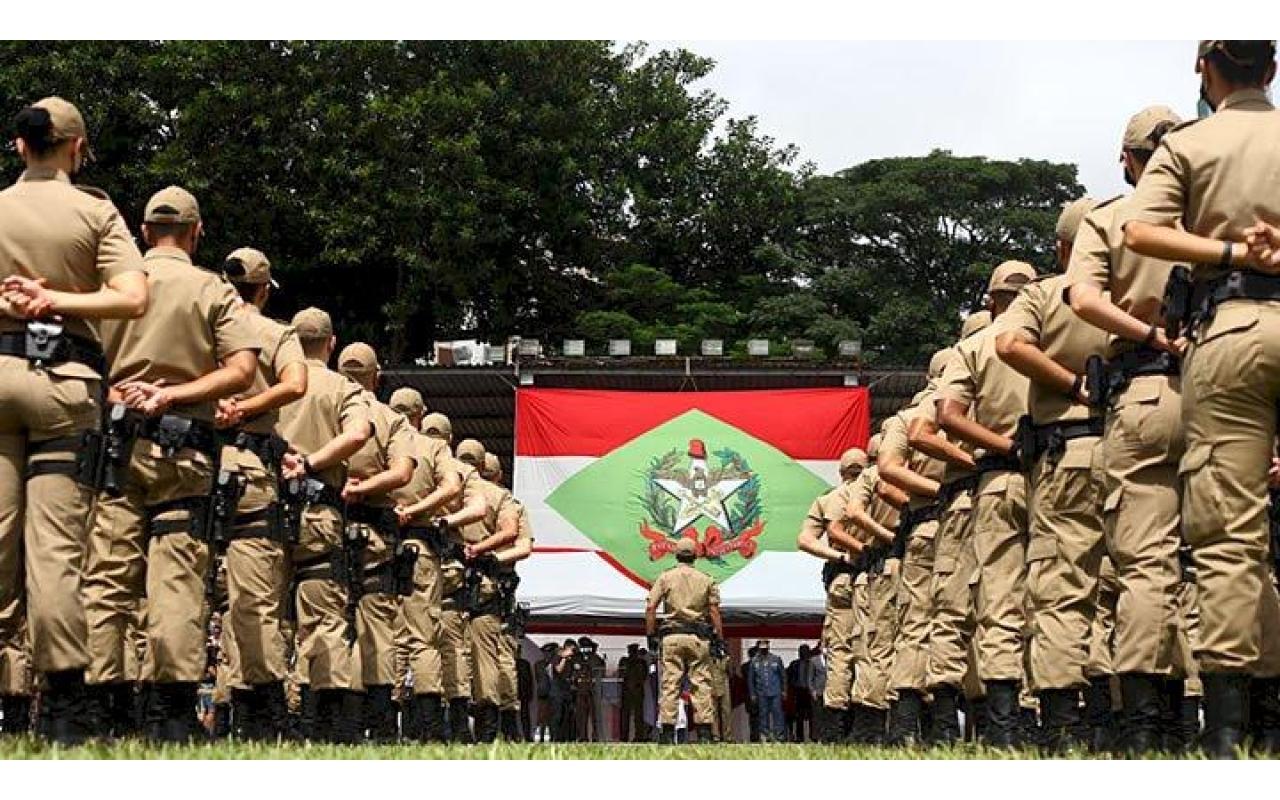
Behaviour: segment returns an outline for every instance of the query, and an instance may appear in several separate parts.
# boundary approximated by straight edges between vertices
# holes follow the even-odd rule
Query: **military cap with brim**
[[[279,284],[272,277],[271,265],[265,254],[253,248],[242,247],[229,254],[224,261],[222,267],[223,273],[232,283],[256,285],[269,284],[274,288],[279,288]]]
[[[501,471],[501,463],[498,457],[492,453],[486,452],[483,461],[482,475],[487,478],[498,475]]]
[[[436,434],[446,438],[452,438],[452,429],[451,422],[447,416],[437,412],[433,412],[424,417],[421,424],[421,432],[425,434]]]
[[[1121,146],[1127,150],[1138,150],[1151,151],[1157,147],[1159,135],[1181,123],[1182,119],[1169,107],[1162,105],[1154,105],[1143,109],[1133,116],[1127,124]]]
[[[988,287],[988,293],[1005,292],[1018,292],[1037,277],[1034,267],[1022,261],[1010,260],[1002,263],[996,267],[991,276]]]
[[[474,439],[465,439],[457,445],[456,452],[456,458],[478,469],[482,468],[486,451],[483,445],[478,441]]]
[[[682,538],[676,543],[675,552],[678,555],[683,555],[690,556],[696,554],[696,544],[691,538]]]
[[[338,366],[340,371],[353,373],[364,374],[375,372],[380,368],[376,353],[372,347],[365,342],[355,342],[346,346],[339,355]]]
[[[177,186],[169,186],[155,193],[148,202],[145,208],[143,222],[150,224],[193,224],[201,221],[198,201],[189,191]]]
[[[1274,59],[1276,51],[1276,40],[1198,40],[1196,67],[1199,71],[1199,61],[1213,52],[1219,52],[1230,61],[1242,67],[1252,66],[1260,61]]]
[[[50,117],[50,139],[55,142],[61,142],[82,137],[85,141],[85,158],[93,161],[94,155],[89,145],[89,139],[86,125],[82,115],[75,105],[60,97],[50,96],[35,102],[31,107],[45,111]]]
[[[1069,243],[1073,243],[1080,224],[1084,218],[1096,205],[1097,201],[1089,197],[1081,197],[1064,205],[1055,227],[1055,235],[1057,240]]]
[[[853,468],[861,469],[867,467],[868,459],[866,452],[859,448],[850,448],[844,452],[841,456],[839,464],[839,470],[844,471]]]
[[[296,313],[292,319],[291,324],[301,340],[329,340],[333,335],[333,329],[331,319],[328,313],[316,307],[309,307]]]
[[[419,415],[425,412],[425,402],[420,392],[412,387],[402,387],[397,389],[391,394],[388,404],[393,410],[399,413],[411,416]]]

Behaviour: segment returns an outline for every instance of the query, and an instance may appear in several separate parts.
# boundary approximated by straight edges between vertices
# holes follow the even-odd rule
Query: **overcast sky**
[[[1126,191],[1118,161],[1120,139],[1129,116],[1149,104],[1167,104],[1186,118],[1195,115],[1199,81],[1193,70],[1195,42],[884,42],[654,41],[653,49],[678,45],[715,60],[718,66],[703,85],[729,101],[732,117],[758,116],[761,132],[799,147],[802,160],[813,161],[821,172],[832,172],[874,157],[922,155],[937,147],[958,154],[1010,159],[1025,157],[1078,164],[1081,183],[1099,200]]]

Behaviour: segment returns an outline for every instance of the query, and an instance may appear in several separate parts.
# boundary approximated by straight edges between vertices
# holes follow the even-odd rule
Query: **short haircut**
[[[1268,70],[1275,60],[1275,50],[1269,41],[1224,41],[1205,55],[1205,60],[1214,64],[1225,80],[1236,86],[1261,87],[1266,80]]]
[[[152,238],[167,238],[180,239],[186,236],[194,227],[196,223],[147,223],[143,223],[145,229],[150,232]]]

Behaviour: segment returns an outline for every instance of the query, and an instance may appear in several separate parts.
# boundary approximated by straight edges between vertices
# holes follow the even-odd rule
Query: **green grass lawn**
[[[401,759],[501,759],[536,760],[679,759],[683,760],[854,759],[944,759],[948,760],[1037,758],[1032,752],[1006,752],[968,745],[945,749],[909,750],[805,744],[687,745],[681,746],[589,744],[500,744],[475,746],[373,745],[349,747],[312,744],[261,745],[223,742],[182,747],[156,746],[137,741],[97,744],[67,749],[55,748],[29,738],[0,741],[0,759]]]

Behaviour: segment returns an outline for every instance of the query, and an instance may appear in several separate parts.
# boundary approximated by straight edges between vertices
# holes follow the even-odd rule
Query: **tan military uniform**
[[[200,681],[205,669],[204,586],[210,555],[208,547],[191,533],[192,515],[183,509],[156,511],[175,501],[208,497],[214,479],[212,454],[188,446],[169,454],[153,441],[141,437],[135,442],[122,496],[99,496],[86,569],[85,602],[90,630],[91,667],[89,683],[118,683],[124,680],[124,630],[144,579],[147,600],[148,673],[158,683],[192,683]],[[132,380],[184,385],[214,371],[234,352],[259,350],[261,345],[230,286],[208,271],[195,268],[186,252],[170,247],[155,247],[144,256],[151,301],[148,313],[140,319],[101,325],[115,383]],[[196,420],[197,426],[212,427],[214,403],[170,408],[168,415]],[[185,519],[186,529],[148,537],[148,528],[160,522],[180,524]]]
[[[463,587],[463,563],[455,559],[441,564],[442,599],[441,603],[440,648],[443,687],[446,700],[453,701],[470,699],[472,690],[471,645],[468,616],[461,606],[460,592]],[[459,462],[458,470],[463,482],[463,496],[455,505],[458,509],[469,504],[482,494],[482,480],[476,470],[468,465]],[[459,531],[450,531],[458,543],[463,543],[463,534]]]
[[[662,643],[662,666],[659,705],[659,724],[675,726],[681,681],[687,672],[690,681],[695,725],[711,725],[714,717],[712,698],[713,675],[709,641],[691,633],[674,632],[663,635]],[[720,589],[714,580],[691,565],[680,563],[659,575],[652,585],[648,597],[649,605],[658,607],[665,616],[664,630],[678,630],[680,626],[710,624],[710,607],[720,605]]]
[[[1277,379],[1280,369],[1280,305],[1272,301],[1233,299],[1219,305],[1212,319],[1198,328],[1183,364],[1183,415],[1187,448],[1179,466],[1184,483],[1183,534],[1194,555],[1200,604],[1200,635],[1196,653],[1202,673],[1248,673],[1265,678],[1280,675],[1280,606],[1267,561],[1269,546],[1267,479],[1276,433]],[[1166,135],[1145,169],[1134,196],[1120,215],[1122,224],[1132,219],[1162,225],[1182,224],[1190,233],[1222,240],[1243,241],[1243,230],[1259,221],[1280,225],[1280,199],[1275,190],[1280,154],[1272,145],[1280,135],[1280,116],[1262,90],[1248,89],[1229,95],[1210,118],[1177,128]],[[1209,281],[1227,271],[1216,265],[1194,265],[1194,280]]]
[[[1028,484],[1031,534],[1027,548],[1027,590],[1031,608],[1030,677],[1035,690],[1080,688],[1085,684],[1095,605],[1097,577],[1103,552],[1099,489],[1091,471],[1099,436],[1083,436],[1067,441],[1063,450],[1040,455],[1032,466]],[[1051,359],[1077,374],[1084,374],[1086,360],[1105,351],[1106,335],[1076,317],[1063,299],[1063,290],[1070,285],[1065,274],[1039,280],[1025,287],[1006,313],[1006,326],[1021,339],[1040,348]],[[1090,408],[1076,403],[1063,393],[1032,383],[1029,394],[1029,410],[1035,425],[1089,422]]]
[[[500,708],[509,707],[516,702],[514,680],[508,684],[502,680],[503,652],[510,656],[510,648],[504,640],[501,619],[495,609],[487,613],[473,611],[468,626],[471,647],[472,683],[471,697],[477,703],[490,703]],[[501,519],[517,514],[516,504],[507,489],[478,477],[480,490],[485,494],[487,513],[483,520],[464,527],[462,533],[464,540],[471,544],[478,543],[497,531]],[[479,594],[482,604],[496,599],[497,587],[493,580],[487,577],[482,582]],[[514,659],[510,665],[514,671]]]
[[[507,712],[518,712],[520,708],[518,692],[518,678],[516,662],[520,645],[519,641],[507,632],[503,623],[503,641],[507,646],[499,651],[499,694],[501,699],[500,710]],[[513,497],[512,502],[515,509],[517,524],[517,543],[528,542],[531,547],[534,539],[530,516],[525,505]],[[508,574],[515,573],[515,564],[503,565],[501,570]]]
[[[99,427],[101,375],[86,365],[71,362],[40,368],[19,356],[0,355],[0,674],[6,674],[0,693],[25,694],[28,652],[37,671],[48,672],[83,669],[89,662],[88,637],[82,598],[82,574],[91,510],[91,492],[66,474],[28,475],[29,463],[38,460],[74,461],[70,446],[37,457],[32,451],[36,444],[74,436]],[[120,215],[109,199],[75,188],[64,173],[46,169],[28,169],[14,185],[0,192],[0,280],[15,275],[43,278],[51,290],[92,292],[119,275],[142,268],[140,255]],[[98,337],[93,325],[73,316],[64,318],[66,332],[95,342]],[[25,323],[7,316],[0,300],[0,332],[22,332]]]
[[[827,660],[827,681],[822,701],[827,708],[838,711],[850,706],[853,680],[855,613],[853,607],[853,579],[850,573],[842,572],[835,577],[826,588],[826,604],[821,637],[823,651]],[[825,536],[828,525],[843,518],[851,490],[851,480],[816,498],[810,507],[801,527],[820,540]],[[844,551],[838,543],[831,541],[830,546],[834,549]]]
[[[733,740],[732,719],[732,705],[730,691],[729,673],[731,666],[728,655],[715,660],[712,667],[714,680],[712,692],[715,715],[713,729],[713,734],[719,741],[728,742]]]
[[[346,592],[333,580],[300,580],[297,589],[297,630],[299,671],[313,690],[351,689],[360,687],[361,675],[359,652],[348,648],[344,639],[343,612]],[[316,451],[344,432],[356,430],[370,423],[370,409],[364,392],[358,385],[328,368],[319,360],[307,358],[308,390],[302,399],[280,410],[280,431],[291,447],[304,456]],[[342,542],[341,509],[315,504],[303,512],[299,544],[294,548],[293,560],[297,568],[324,562]],[[339,464],[319,473],[316,477],[332,489],[340,490],[346,480],[346,466]]]
[[[271,538],[267,519],[246,524],[238,520],[236,527],[237,538],[229,543],[226,554],[228,609],[226,629],[234,640],[239,657],[239,682],[252,686],[279,681],[285,676],[284,643],[280,628],[280,615],[289,573],[284,544]],[[245,306],[245,317],[255,330],[262,345],[253,384],[244,397],[256,396],[279,382],[279,375],[292,364],[305,364],[305,357],[296,333],[293,329],[265,317],[251,306]],[[267,464],[251,450],[230,448],[224,454],[224,468],[241,476],[245,483],[236,516],[259,515],[278,501],[277,464]],[[241,430],[255,437],[279,436],[279,413],[272,411],[245,422]]]
[[[855,663],[855,673],[851,699],[853,704],[882,711],[887,710],[893,695],[887,684],[897,632],[896,585],[897,559],[889,559],[883,570],[868,574],[864,589],[860,592],[865,598],[865,605],[855,602],[855,609],[860,611],[858,627],[862,632],[864,657]],[[897,523],[897,511],[875,496],[875,487],[879,479],[878,467],[870,465],[859,475],[851,490],[850,502],[865,510],[871,518],[893,531]]]

